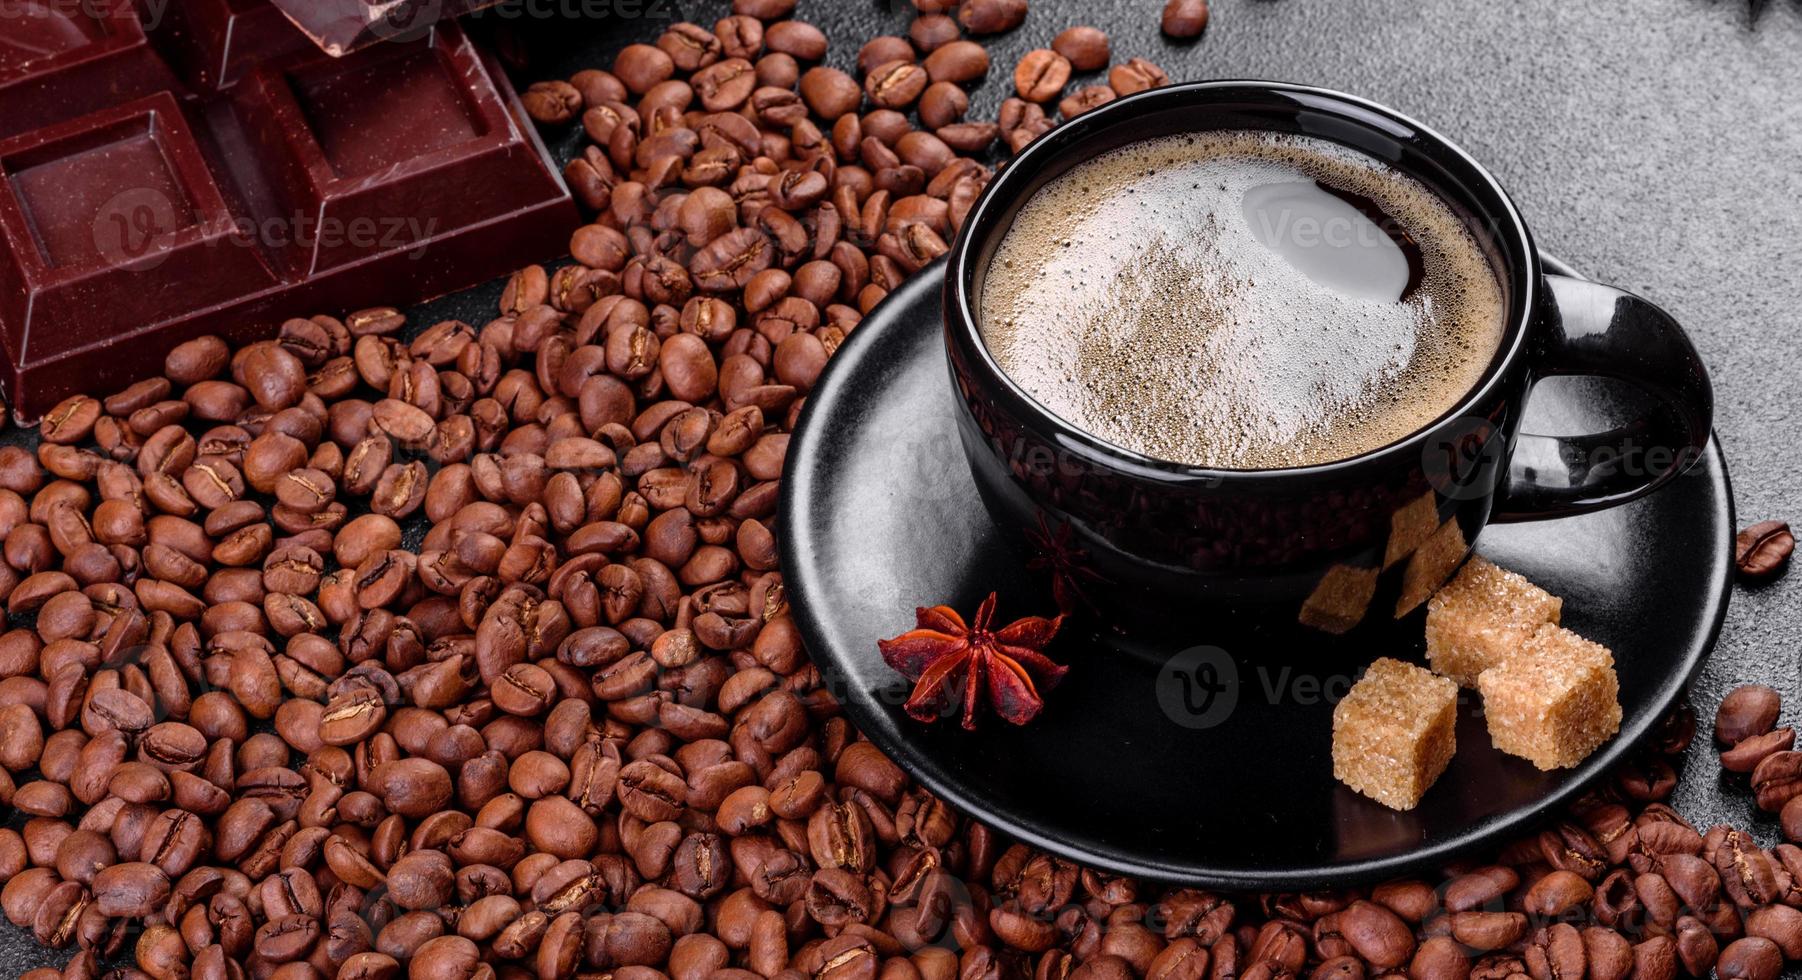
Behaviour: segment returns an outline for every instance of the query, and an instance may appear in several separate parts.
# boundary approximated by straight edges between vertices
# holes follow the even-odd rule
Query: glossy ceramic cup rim
[[[972,208],[949,256],[945,287],[946,333],[955,351],[990,383],[989,396],[1004,401],[1009,412],[1039,428],[1058,449],[1091,460],[1104,468],[1129,472],[1165,484],[1217,486],[1223,482],[1271,484],[1328,476],[1353,475],[1389,466],[1401,454],[1420,460],[1449,421],[1478,414],[1504,398],[1513,382],[1507,367],[1523,356],[1539,299],[1542,266],[1524,219],[1497,180],[1467,152],[1431,128],[1376,102],[1324,88],[1253,79],[1174,84],[1122,98],[1090,111],[1034,140],[993,178]],[[1286,109],[1330,117],[1397,143],[1416,145],[1458,177],[1464,193],[1456,196],[1428,182],[1435,193],[1469,210],[1466,220],[1481,224],[1497,255],[1492,265],[1509,299],[1506,331],[1479,381],[1449,409],[1401,439],[1344,459],[1295,467],[1238,469],[1198,466],[1153,457],[1110,442],[1064,419],[1029,394],[998,364],[981,335],[975,280],[985,269],[984,244],[1004,234],[1043,172],[1059,173],[1093,155],[1093,136],[1137,117],[1184,108],[1204,112],[1209,105]],[[1191,131],[1204,132],[1222,127],[1194,126]],[[1157,131],[1146,138],[1173,134]],[[1404,174],[1407,166],[1391,162]]]

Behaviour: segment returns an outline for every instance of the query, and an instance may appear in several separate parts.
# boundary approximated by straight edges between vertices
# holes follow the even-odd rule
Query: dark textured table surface
[[[1754,25],[1744,0],[1216,0],[1211,25],[1200,43],[1173,47],[1158,34],[1159,0],[1034,0],[1026,26],[996,43],[990,80],[973,94],[973,114],[992,118],[1017,57],[1075,23],[1092,23],[1113,35],[1116,57],[1149,56],[1177,79],[1268,78],[1334,87],[1387,103],[1432,125],[1483,160],[1512,192],[1543,246],[1591,275],[1653,298],[1686,324],[1714,374],[1718,436],[1730,465],[1742,519],[1793,518],[1802,483],[1792,431],[1802,380],[1796,336],[1802,327],[1795,291],[1802,252],[1802,2],[1772,0]],[[1692,694],[1704,724],[1683,766],[1674,805],[1700,828],[1721,821],[1752,828],[1767,846],[1778,841],[1775,820],[1757,814],[1742,782],[1721,779],[1707,736],[1713,706],[1725,690],[1749,680],[1772,684],[1789,700],[1782,724],[1799,720],[1797,650],[1802,644],[1802,574],[1767,587],[1737,590],[1720,644]],[[675,18],[710,24],[729,6],[727,0],[532,0],[527,9],[608,11],[610,16],[577,23],[511,22],[537,60],[516,73],[520,83],[608,63],[619,45],[652,38]],[[848,68],[856,45],[837,40],[904,32],[912,13],[908,0],[800,0],[799,16],[822,26],[836,42],[830,62]],[[68,953],[41,950],[8,924],[0,923],[0,976],[64,962]],[[415,323],[454,315],[482,323],[499,290],[491,285],[416,310]],[[572,138],[553,145],[565,156],[576,147]]]

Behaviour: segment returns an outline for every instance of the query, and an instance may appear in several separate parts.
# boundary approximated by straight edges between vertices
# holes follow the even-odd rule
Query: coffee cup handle
[[[1643,391],[1650,404],[1640,416],[1611,431],[1565,436],[1523,434],[1518,437],[1492,521],[1500,523],[1558,518],[1600,510],[1635,500],[1681,475],[1700,458],[1710,440],[1713,408],[1712,388],[1703,361],[1681,327],[1659,307],[1633,294],[1590,281],[1549,273],[1544,276],[1547,295],[1529,341],[1531,383],[1553,376],[1594,376],[1621,380]]]

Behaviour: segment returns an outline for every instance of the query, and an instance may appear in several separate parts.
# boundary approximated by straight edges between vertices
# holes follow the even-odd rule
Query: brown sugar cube
[[[1393,513],[1391,520],[1391,531],[1387,544],[1383,568],[1388,569],[1412,554],[1439,526],[1436,496],[1432,491],[1428,491]]]
[[[1362,621],[1374,595],[1379,574],[1379,569],[1334,565],[1302,606],[1297,620],[1303,625],[1335,635],[1346,633]]]
[[[1475,688],[1479,674],[1518,652],[1542,625],[1560,623],[1562,601],[1518,574],[1495,565],[1480,556],[1473,556],[1455,578],[1429,600],[1426,624],[1427,656],[1431,669],[1465,687]]]
[[[1403,572],[1402,592],[1398,600],[1395,615],[1398,619],[1406,615],[1425,602],[1451,575],[1468,552],[1468,546],[1459,523],[1454,519],[1445,522],[1415,550]]]
[[[1499,750],[1527,759],[1542,770],[1575,766],[1618,731],[1622,719],[1617,676],[1609,649],[1551,623],[1541,625],[1519,652],[1481,673],[1477,680],[1492,741]]]
[[[1386,658],[1375,661],[1335,708],[1333,720],[1333,765],[1335,778],[1357,791],[1395,810],[1411,810],[1448,765],[1454,753],[1458,685],[1421,667]]]

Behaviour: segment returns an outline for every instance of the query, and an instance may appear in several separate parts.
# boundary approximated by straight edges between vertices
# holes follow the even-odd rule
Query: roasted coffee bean
[[[1517,942],[1526,931],[1527,923],[1525,916],[1518,913],[1491,911],[1466,911],[1452,914],[1449,918],[1450,935],[1459,942],[1474,949],[1486,951],[1506,948]]]
[[[1068,120],[1113,101],[1117,96],[1113,89],[1105,85],[1096,85],[1082,88],[1059,102],[1058,108],[1061,115]]]
[[[1719,957],[1719,945],[1715,936],[1704,923],[1691,916],[1683,916],[1677,920],[1674,936],[1677,957],[1687,972],[1694,976],[1704,976],[1709,974]]]
[[[177,385],[191,386],[216,377],[224,370],[230,359],[230,350],[224,341],[217,337],[207,336],[184,342],[170,351],[165,360],[164,371],[168,378]]]
[[[1761,906],[1777,900],[1789,887],[1780,878],[1782,867],[1744,831],[1729,829],[1721,833],[1719,843],[1715,845],[1712,858],[1727,897],[1742,908]]]
[[[885,35],[872,38],[861,47],[857,57],[857,69],[859,74],[866,74],[879,65],[898,60],[915,60],[917,56],[914,48],[908,39],[892,35]]]
[[[1463,980],[1470,975],[1470,955],[1452,939],[1445,936],[1435,936],[1427,939],[1420,944],[1408,966],[1408,976],[1423,980]],[[1361,977],[1362,965],[1353,960],[1341,970],[1330,971],[1330,975],[1336,977]]]
[[[632,94],[642,96],[655,86],[669,79],[675,73],[675,63],[668,53],[655,46],[642,44],[631,44],[622,49],[614,62],[612,73]]]
[[[1572,871],[1588,881],[1598,881],[1607,868],[1607,855],[1598,842],[1583,827],[1566,821],[1539,834],[1539,849],[1544,860],[1555,869]]]
[[[935,82],[926,89],[919,101],[918,109],[922,123],[929,129],[938,130],[957,123],[963,118],[969,107],[968,96],[960,85],[949,82]]]
[[[1802,913],[1787,905],[1772,905],[1750,911],[1745,920],[1746,936],[1763,938],[1775,944],[1786,959],[1802,959]]]
[[[921,95],[929,83],[929,75],[926,69],[910,61],[895,61],[878,67],[869,73],[865,80],[864,87],[866,93],[872,102],[884,108],[897,109],[912,105]]]
[[[1776,943],[1766,938],[1749,936],[1732,941],[1722,952],[1716,963],[1716,975],[1723,980],[1774,980],[1781,975],[1784,963],[1784,954]]]
[[[838,69],[821,66],[810,69],[799,81],[800,94],[815,114],[824,120],[835,121],[848,113],[856,112],[864,92],[855,79]]]
[[[1574,872],[1561,870],[1552,872],[1534,883],[1525,896],[1523,907],[1528,914],[1548,918],[1557,918],[1591,900],[1594,895],[1594,890],[1589,882]]]
[[[1028,0],[966,0],[957,8],[957,20],[964,30],[973,35],[987,35],[1006,32],[1018,27],[1024,22],[1028,11]]]
[[[1413,956],[1415,946],[1413,932],[1403,920],[1387,908],[1372,902],[1358,901],[1338,914],[1340,934],[1365,961],[1378,968],[1388,968],[1403,965]]]
[[[1766,685],[1748,684],[1735,688],[1720,702],[1715,719],[1715,739],[1723,745],[1733,746],[1750,737],[1767,733],[1773,729],[1781,709],[1781,698],[1777,691]]]
[[[787,20],[767,26],[764,36],[766,50],[789,55],[801,61],[818,61],[825,56],[828,44],[825,34],[816,26],[797,20]]]
[[[408,968],[408,977],[420,980],[452,980],[456,978],[474,978],[486,975],[481,970],[480,950],[474,942],[461,936],[437,936],[422,943],[412,955]]]
[[[1788,525],[1780,521],[1762,521],[1740,531],[1736,539],[1735,558],[1736,568],[1741,577],[1748,581],[1761,581],[1774,577],[1786,568],[1794,549],[1794,537]]]
[[[1161,26],[1162,32],[1173,38],[1188,39],[1200,36],[1207,26],[1209,15],[1208,0],[1167,0],[1162,13]]]
[[[534,83],[521,96],[521,101],[534,121],[547,125],[560,125],[571,121],[582,108],[582,94],[573,86],[566,82],[553,81]]]
[[[977,43],[969,41],[953,41],[938,48],[924,58],[922,64],[931,83],[948,82],[961,85],[980,80],[987,74],[991,61],[988,51]],[[897,61],[905,61],[907,57],[902,57]]]
[[[1170,80],[1160,67],[1144,59],[1135,57],[1123,64],[1116,65],[1109,70],[1108,83],[1120,96],[1132,95],[1143,91],[1168,85]]]
[[[171,887],[170,880],[161,869],[151,863],[130,862],[108,866],[97,873],[92,883],[95,907],[105,916],[141,918],[160,908],[169,895]]]
[[[1052,49],[1069,60],[1075,70],[1079,72],[1091,72],[1107,67],[1111,59],[1110,43],[1107,34],[1096,28],[1084,25],[1068,28],[1057,35],[1052,44]]]
[[[674,24],[658,38],[657,46],[670,56],[676,68],[684,72],[692,72],[718,61],[722,53],[722,46],[718,36],[698,25],[685,22]]]
[[[1026,54],[1017,65],[1014,71],[1014,79],[1017,95],[1030,102],[1043,103],[1057,99],[1061,94],[1071,75],[1072,67],[1068,59],[1051,49],[1036,49]]]
[[[1781,751],[1788,751],[1794,747],[1794,729],[1786,727],[1761,734],[1747,737],[1720,753],[1721,766],[1729,772],[1751,773],[1764,758]]]

